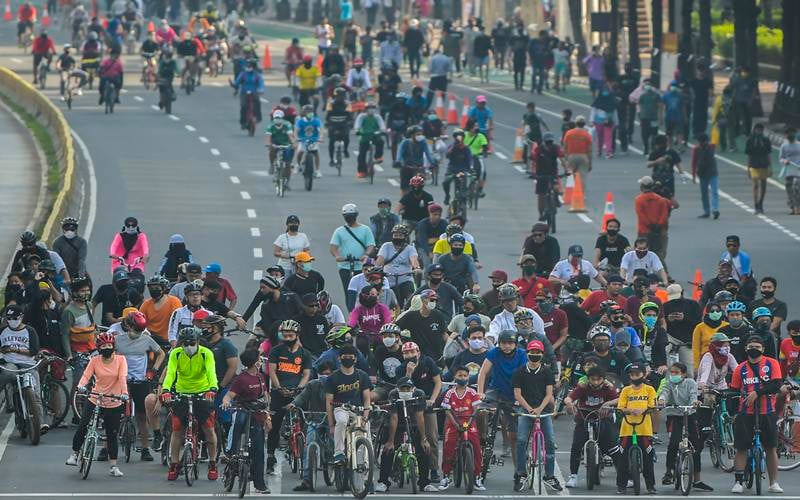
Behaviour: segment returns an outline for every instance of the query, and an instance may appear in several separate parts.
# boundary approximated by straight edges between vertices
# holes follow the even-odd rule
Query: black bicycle
[[[253,464],[251,460],[251,449],[253,445],[250,432],[253,414],[267,412],[268,405],[265,401],[260,400],[252,402],[238,402],[230,407],[237,412],[242,412],[246,415],[242,431],[227,457],[227,461],[223,470],[223,484],[226,492],[231,492],[238,476],[238,498],[243,498],[247,493]]]
[[[481,474],[481,481],[485,480],[492,464],[500,466],[504,465],[504,456],[495,454],[494,447],[496,436],[500,423],[500,414],[504,412],[511,413],[516,410],[514,402],[509,402],[491,399],[485,399],[481,408],[479,408],[479,412],[488,413],[487,427],[481,436],[482,461]]]
[[[544,222],[548,224],[551,232],[556,234],[556,217],[558,209],[561,205],[560,193],[558,179],[572,175],[569,173],[554,175],[534,175],[533,177],[537,182],[544,182],[548,183],[544,206],[540,218]]]

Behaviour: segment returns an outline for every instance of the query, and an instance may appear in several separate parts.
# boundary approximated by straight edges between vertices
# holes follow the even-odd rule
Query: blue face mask
[[[678,384],[682,381],[683,377],[680,375],[670,375],[669,378],[670,382],[674,384]]]
[[[643,321],[647,328],[651,330],[654,328],[657,322],[657,317],[655,316],[646,316]]]
[[[312,269],[312,264],[310,263],[303,263],[302,266],[303,271],[306,272],[310,272]]]
[[[468,379],[455,379],[456,384],[462,387],[467,385],[469,381]]]

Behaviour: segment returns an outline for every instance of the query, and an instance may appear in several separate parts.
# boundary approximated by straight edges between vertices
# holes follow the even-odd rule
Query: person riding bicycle
[[[142,19],[137,10],[137,5],[135,1],[129,1],[126,6],[124,11],[121,16],[125,33],[128,34],[132,32],[136,33],[137,42],[141,34],[142,24]]]
[[[0,352],[3,362],[0,366],[0,391],[4,392],[7,385],[17,383],[17,374],[3,369],[20,370],[31,368],[36,365],[35,356],[39,353],[40,345],[39,335],[33,327],[23,322],[23,308],[19,305],[13,304],[6,307],[0,325]],[[34,377],[33,396],[34,407],[30,409],[32,413],[38,415],[42,434],[46,433],[50,428],[49,423],[42,421],[43,413],[41,397],[39,373],[33,368],[30,372]]]
[[[533,326],[534,314],[535,313],[532,309],[524,308],[518,308],[514,315],[514,320],[516,328],[516,336],[518,344],[520,348],[525,348],[530,341],[537,340],[543,343],[544,349],[544,353],[543,364],[555,372],[558,367],[557,362],[558,358],[554,349],[553,345],[545,333],[540,333],[534,330]]]
[[[397,73],[397,67],[390,63],[384,63],[381,68],[381,72],[378,76],[378,80],[376,90],[378,97],[378,103],[381,115],[385,117],[395,101],[402,80]],[[401,130],[405,130],[405,123]],[[405,98],[401,99],[404,103]]]
[[[286,95],[281,97],[279,103],[273,108],[273,112],[279,110],[281,110],[284,114],[284,119],[288,121],[290,124],[294,125],[297,114],[297,109],[292,104],[292,98]]]
[[[116,51],[112,51],[109,57],[102,61],[98,70],[100,78],[99,93],[99,100],[98,105],[102,105],[104,101],[104,92],[105,86],[109,84],[114,85],[116,90],[115,95],[115,103],[121,102],[119,98],[123,83],[123,66],[120,57],[120,53]]]
[[[298,408],[306,412],[324,413],[326,411],[325,390],[326,380],[333,371],[333,364],[325,363],[318,368],[318,378],[311,380],[287,407],[287,412]],[[306,425],[306,445],[303,451],[303,469],[301,473],[302,482],[293,488],[294,492],[311,491],[310,477],[316,472],[310,469],[312,465],[308,459],[310,448],[309,444],[315,442],[321,447],[331,438],[327,424],[327,418],[315,427]]]
[[[193,65],[197,63],[199,52],[198,46],[193,37],[191,31],[185,31],[182,36],[182,40],[175,45],[175,49],[180,60],[183,60],[180,76],[182,81],[181,85],[182,89],[185,85],[186,74],[191,70]]]
[[[193,314],[199,310],[205,310],[202,306],[202,282],[198,280],[188,284],[184,289],[184,296],[186,305],[174,311],[169,321],[168,338],[171,344],[175,346],[181,330],[193,325]]]
[[[382,117],[378,113],[374,103],[369,103],[366,107],[366,111],[359,114],[356,118],[354,127],[359,138],[358,166],[357,177],[362,178],[367,176],[369,168],[366,162],[366,154],[371,144],[375,145],[375,150],[373,160],[374,163],[382,163],[384,143],[381,134],[386,134],[386,126]]]
[[[357,350],[352,344],[345,344],[339,350],[339,361],[342,365],[328,377],[325,384],[326,400],[326,410],[329,429],[334,429],[334,463],[341,464],[345,462],[345,436],[349,422],[354,413],[339,406],[333,408],[335,404],[348,404],[365,407],[363,415],[366,420],[371,403],[370,396],[370,389],[371,383],[368,374],[355,367],[357,356]]]
[[[159,27],[155,30],[156,42],[163,46],[171,46],[175,40],[178,36],[174,29],[171,27],[166,19],[162,19],[159,23]]]
[[[73,78],[79,79],[75,91],[78,96],[82,95],[82,87],[86,84],[87,78],[87,74],[85,71],[78,69],[75,59],[70,53],[72,46],[68,43],[63,46],[63,52],[58,58],[56,62],[56,69],[60,72],[61,78],[61,85],[60,92],[63,100],[67,86],[71,86],[71,82]]]
[[[474,171],[479,181],[480,192],[479,196],[484,197],[483,190],[486,180],[486,172],[483,162],[480,160],[488,154],[490,146],[488,137],[481,131],[477,122],[473,119],[468,119],[465,128],[465,133],[464,142],[470,149],[472,155]]]
[[[340,353],[343,346],[348,345],[354,345],[353,329],[345,325],[341,325],[332,327],[325,337],[325,342],[330,348],[322,353],[313,364],[313,372],[319,374],[322,366],[329,362],[336,370],[341,366],[340,359]],[[366,372],[370,369],[366,358],[360,351],[356,350],[356,368]]]
[[[407,94],[403,92],[398,92],[390,99],[387,98],[387,102],[381,104],[381,110],[385,115],[385,120],[387,125],[392,153],[392,158],[396,157],[398,147],[404,138],[410,124],[410,109],[406,106]]]
[[[616,349],[611,349],[611,343],[612,333],[607,326],[597,324],[588,331],[587,337],[592,344],[593,350],[585,353],[580,357],[576,366],[584,366],[589,358],[593,358],[597,360],[599,366],[603,369],[605,373],[612,373],[624,380],[626,377],[626,368],[630,363],[625,354]]]
[[[416,229],[417,224],[428,215],[428,207],[433,201],[433,196],[424,189],[425,185],[425,176],[417,174],[412,177],[409,182],[410,190],[401,197],[399,201],[399,212],[402,218],[403,223],[412,231]]]
[[[554,185],[560,192],[560,184],[557,177],[559,174],[559,163],[562,168],[566,168],[564,158],[564,154],[560,146],[555,142],[554,134],[548,131],[544,133],[542,137],[543,141],[534,147],[531,157],[531,170],[536,179],[536,189],[539,218],[539,220],[545,220],[545,210],[548,196]]]
[[[142,43],[140,49],[140,53],[146,65],[154,65],[155,61],[155,57],[160,49],[160,46],[156,40],[155,35],[155,30],[147,33],[147,38]]]
[[[177,339],[178,345],[170,351],[169,359],[162,385],[161,401],[168,405],[173,399],[173,392],[179,396],[189,396],[202,395],[204,399],[193,402],[194,415],[204,435],[209,457],[207,478],[212,481],[216,481],[218,477],[217,464],[217,438],[215,430],[216,419],[214,401],[218,386],[213,351],[199,344],[202,331],[198,328],[191,326],[180,329]],[[177,400],[172,405],[169,469],[167,479],[171,481],[178,479],[180,452],[183,443],[188,414],[188,401]]]
[[[403,433],[408,433],[409,440],[413,445],[417,459],[418,475],[417,480],[419,490],[426,492],[439,492],[438,488],[430,482],[430,461],[429,456],[431,449],[430,443],[425,438],[425,420],[424,415],[426,394],[420,389],[415,387],[411,378],[404,376],[398,380],[397,387],[389,392],[388,399],[391,404],[388,431],[382,452],[379,478],[375,486],[375,493],[382,493],[387,491],[391,484],[391,477],[393,470],[403,465],[394,462],[395,447],[401,445]],[[411,403],[407,403],[408,423],[399,417],[402,411],[400,400],[415,400]],[[406,428],[407,423],[412,428]]]
[[[448,160],[448,165],[442,185],[445,195],[444,204],[449,206],[450,200],[450,186],[454,179],[462,174],[467,175],[473,172],[473,158],[469,147],[464,143],[465,133],[463,129],[455,129],[452,134],[454,141],[452,145],[446,153],[446,157]]]
[[[329,102],[325,120],[325,125],[328,130],[329,135],[328,148],[330,162],[331,166],[335,166],[335,147],[337,141],[343,141],[343,146],[342,151],[344,158],[349,158],[350,128],[352,127],[353,119],[349,104],[346,98],[346,89],[339,87],[333,90],[333,100]]]
[[[239,119],[240,125],[243,130],[247,128],[247,118],[248,96],[252,94],[253,111],[257,123],[260,123],[262,118],[261,111],[261,102],[259,97],[263,94],[265,89],[263,76],[256,70],[256,64],[252,61],[248,61],[245,66],[245,70],[241,72],[231,84],[239,94],[240,108]]]
[[[321,73],[318,67],[312,63],[313,59],[311,55],[307,54],[302,58],[302,64],[295,70],[296,84],[299,91],[299,105],[302,106],[312,103],[312,97],[315,105],[317,104],[316,95],[321,86]]]
[[[86,39],[83,43],[80,49],[81,55],[81,69],[84,71],[95,71],[99,68],[101,55],[104,49],[102,43],[98,37],[97,33],[93,31],[89,31]]]
[[[199,15],[209,23],[210,25],[214,25],[220,22],[221,18],[219,10],[217,8],[215,3],[208,2],[205,7],[205,8]]]
[[[295,127],[297,132],[297,164],[302,170],[304,163],[304,158],[305,154],[311,154],[314,160],[315,177],[320,179],[321,175],[319,167],[319,153],[318,149],[309,150],[309,146],[317,144],[321,141],[321,132],[322,124],[319,118],[315,114],[312,106],[307,104],[302,107],[300,116],[296,121]]]
[[[77,385],[78,393],[86,393],[90,379],[94,379],[91,391],[108,396],[116,396],[120,399],[104,398],[90,394],[81,413],[80,424],[73,437],[71,454],[66,461],[66,465],[78,466],[78,453],[82,446],[95,408],[99,405],[105,431],[109,460],[109,474],[113,477],[123,477],[117,463],[119,426],[128,397],[128,365],[125,357],[115,353],[116,340],[113,334],[105,332],[97,335],[97,344],[100,355],[90,359]]]
[[[478,126],[480,132],[485,135],[488,141],[491,142],[492,138],[492,133],[494,125],[492,108],[488,107],[486,97],[482,95],[478,95],[475,99],[475,105],[470,108],[468,112],[468,118],[475,121]],[[488,149],[492,149],[490,145]]]
[[[414,276],[421,273],[421,269],[416,248],[409,243],[409,231],[407,225],[399,224],[391,229],[391,241],[383,244],[379,249],[375,264],[390,275],[390,285],[396,294],[399,304],[404,304],[415,291]]]
[[[53,39],[49,37],[46,29],[42,29],[39,36],[34,39],[32,44],[31,51],[33,58],[33,83],[35,86],[38,82],[38,69],[40,64],[43,59],[46,59],[48,68],[52,60],[52,57],[56,55],[56,51]]]
[[[400,184],[401,192],[405,194],[408,191],[411,179],[423,170],[426,161],[431,165],[435,163],[431,151],[420,126],[413,125],[407,129],[407,138],[402,141],[397,150],[395,161],[395,166],[401,169],[401,177]]]
[[[78,40],[78,36],[82,28],[89,23],[89,16],[83,4],[78,4],[70,13],[68,17],[68,25],[72,27],[72,33],[71,40]]]
[[[177,73],[177,63],[173,57],[173,52],[171,47],[167,46],[162,51],[157,70],[157,82],[159,89],[159,109],[163,109],[166,105],[162,100],[162,95],[169,99],[175,100],[176,95],[172,87],[172,83]]]
[[[324,56],[322,64],[322,75],[325,80],[325,85],[323,89],[323,96],[328,95],[330,90],[335,87],[333,80],[335,80],[332,76],[338,76],[339,80],[346,72],[346,63],[343,56],[339,52],[338,46],[332,43],[329,47],[327,52]],[[338,82],[336,82],[336,86],[338,86]]]
[[[292,124],[288,121],[284,119],[285,115],[283,111],[279,109],[272,112],[272,121],[266,130],[266,144],[269,149],[270,174],[274,174],[275,170],[275,162],[278,152],[277,146],[290,146],[281,151],[283,160],[286,166],[290,166],[294,152],[294,134]]]
[[[21,38],[27,29],[33,32],[34,23],[37,21],[37,10],[30,1],[26,1],[18,7],[17,16],[17,36],[21,43]]]
[[[453,368],[455,386],[448,390],[445,394],[440,407],[447,410],[443,445],[442,478],[438,490],[443,491],[449,488],[452,481],[451,476],[456,458],[456,448],[459,433],[463,432],[465,426],[469,421],[468,439],[472,446],[474,470],[474,489],[478,491],[486,490],[480,478],[482,462],[481,438],[474,417],[476,406],[481,400],[476,391],[468,385],[470,378],[470,371],[466,366],[460,365]]]
[[[406,99],[405,104],[409,111],[409,123],[413,125],[418,125],[422,123],[429,107],[429,103],[423,92],[423,88],[420,86],[414,86],[412,90],[411,96]]]
[[[646,412],[656,407],[657,399],[656,390],[645,382],[647,367],[642,363],[634,363],[627,366],[625,370],[631,384],[624,387],[619,396],[617,407],[628,419],[623,418],[620,427],[620,446],[623,450],[621,464],[618,470],[618,494],[624,494],[629,477],[629,469],[628,448],[632,446],[633,427],[628,422],[636,423],[636,433],[638,437],[638,445],[641,449],[644,458],[641,465],[646,487],[649,494],[655,494],[655,488],[653,434],[652,416]]]
[[[366,92],[370,90],[372,87],[368,71],[364,67],[364,62],[362,58],[356,57],[352,63],[352,68],[347,72],[346,85],[351,91],[351,99],[354,103],[365,100]]]

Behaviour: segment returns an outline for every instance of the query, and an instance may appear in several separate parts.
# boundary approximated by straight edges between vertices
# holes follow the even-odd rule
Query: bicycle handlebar
[[[36,369],[43,362],[43,358],[39,358],[37,362],[33,365],[20,369],[14,369],[6,367],[4,364],[0,364],[0,370],[12,373],[20,374],[32,371]]]
[[[544,413],[536,415],[527,413],[518,413],[517,416],[529,417],[530,418],[537,419],[537,420],[542,418],[549,417],[554,417],[560,414],[563,414],[560,412],[554,412],[550,413]]]

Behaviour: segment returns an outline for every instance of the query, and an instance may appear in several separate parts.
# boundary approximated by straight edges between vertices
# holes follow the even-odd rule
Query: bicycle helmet
[[[115,338],[114,334],[106,331],[101,333],[97,335],[96,340],[96,344],[98,348],[103,345],[111,344],[113,347],[115,344]]]
[[[554,140],[554,135],[553,133],[548,131],[543,134],[542,139],[545,142],[553,142]]]
[[[30,230],[26,230],[20,234],[19,238],[20,242],[23,246],[32,246],[36,244],[37,238],[34,232]]]
[[[330,297],[327,291],[323,290],[317,293],[317,299],[319,303],[320,310],[327,314],[331,310],[332,306],[332,301],[331,303]]]
[[[264,284],[268,287],[274,289],[280,289],[281,285],[279,281],[274,277],[268,274],[261,279],[260,282]]]
[[[451,223],[446,226],[446,230],[445,233],[448,237],[462,232],[462,229],[460,225],[453,223]]]
[[[601,325],[596,325],[590,329],[588,333],[589,340],[593,340],[595,337],[602,336],[608,337],[610,340],[612,336],[610,330],[607,326]]]
[[[729,302],[734,300],[735,298],[732,293],[726,290],[721,290],[714,295],[713,300],[715,302],[721,302],[725,301]]]
[[[524,308],[520,308],[514,313],[513,317],[515,322],[519,322],[525,320],[533,320],[533,314],[531,310]]]
[[[465,244],[466,240],[462,233],[457,233],[450,236],[449,235],[448,242],[451,246],[455,243],[460,243]]]
[[[143,331],[147,326],[148,321],[145,315],[138,311],[132,311],[124,318],[123,322],[128,328],[132,328],[138,331]]]
[[[641,305],[639,309],[639,314],[642,315],[647,311],[650,310],[654,310],[657,314],[660,310],[659,306],[657,303],[651,302],[646,302],[642,304]]]
[[[280,98],[280,103],[286,105],[290,104],[292,100],[291,96],[285,95]],[[305,57],[309,57],[311,56],[307,56]]]
[[[275,110],[273,113],[273,119],[283,119],[284,117],[285,116],[283,111],[281,110]]]
[[[196,280],[187,284],[184,288],[184,295],[188,295],[188,294],[197,292],[197,293],[201,292],[203,286],[202,281]]]
[[[517,342],[516,336],[516,332],[512,330],[504,330],[499,333],[498,338],[498,344],[502,342]]]
[[[406,226],[402,224],[396,224],[392,229],[391,233],[393,234],[398,233],[396,234],[401,234],[405,237],[407,237],[409,232],[407,226]]]
[[[206,318],[205,323],[209,325],[214,325],[223,324],[226,322],[226,318],[222,316],[215,314],[212,313]]]
[[[164,289],[168,288],[170,283],[168,279],[161,275],[157,274],[149,278],[146,284],[148,287],[153,286],[158,286]]]
[[[401,330],[399,326],[394,323],[388,323],[381,326],[380,332],[382,335],[391,334],[396,335],[400,335]]]
[[[356,215],[359,213],[357,205],[353,203],[348,203],[344,205],[343,205],[341,209],[342,216],[343,215]]]
[[[364,62],[362,58],[360,57],[356,57],[353,61],[353,65],[356,66],[363,66]]]
[[[338,87],[334,89],[333,94],[335,96],[344,95],[347,93],[346,92],[345,88],[341,87]]]
[[[94,31],[90,31],[88,34],[88,39],[92,41],[96,41],[98,37],[97,33]]]
[[[378,199],[377,204],[379,206],[384,204],[387,205],[391,206],[391,201],[389,198],[383,197]]]
[[[515,299],[519,297],[519,292],[517,286],[513,284],[509,283],[505,283],[498,288],[498,298],[502,301],[511,300]]]
[[[402,352],[406,352],[417,351],[419,350],[419,346],[414,342],[410,341],[408,342],[403,343],[402,348]]]
[[[66,226],[73,226],[77,227],[79,223],[78,219],[74,217],[66,217],[61,220],[61,224],[62,228]]]
[[[407,135],[410,136],[418,133],[422,133],[423,131],[422,127],[418,125],[413,125],[407,128]]]
[[[280,331],[291,331],[297,333],[300,331],[300,324],[296,321],[292,319],[289,319],[282,321],[278,329]]]
[[[484,310],[485,304],[478,294],[465,293],[463,299],[464,302],[471,302],[476,312]]]
[[[217,262],[212,262],[205,266],[205,272],[208,273],[222,274],[222,269],[221,265]]]
[[[754,321],[762,317],[767,317],[772,318],[773,316],[772,312],[767,308],[765,307],[757,307],[752,313],[752,318]]]
[[[455,137],[460,135],[463,138],[465,134],[464,130],[460,128],[456,128],[452,133],[452,137],[455,138]]]
[[[189,342],[197,342],[202,335],[202,330],[196,327],[185,327],[180,329],[178,335],[178,344],[183,344]]]
[[[276,272],[281,274],[281,276],[285,276],[285,272],[284,268],[280,265],[276,264],[267,268],[266,269],[265,271],[267,275],[271,275],[271,274]]]
[[[726,313],[735,312],[742,312],[742,313],[746,312],[747,308],[745,304],[739,301],[731,301],[726,307]]]
[[[352,335],[352,328],[347,326],[335,326],[327,333],[325,337],[325,341],[330,345],[335,348],[337,348],[345,343],[348,335]]]
[[[91,282],[88,277],[84,276],[80,276],[73,279],[71,283],[70,288],[73,293],[80,289],[86,287],[91,287]]]
[[[425,183],[425,178],[419,175],[416,175],[411,178],[410,183],[411,187],[424,187]]]
[[[308,55],[304,55],[303,60],[303,62],[312,62],[313,59],[312,56],[307,54]]]
[[[51,272],[55,273],[56,269],[55,265],[52,260],[48,259],[45,259],[40,262],[39,267],[39,271],[46,272]]]

